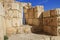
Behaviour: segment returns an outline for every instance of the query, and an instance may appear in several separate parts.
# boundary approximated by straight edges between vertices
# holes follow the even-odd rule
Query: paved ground
[[[34,34],[30,33],[32,34],[20,34],[12,35],[11,38],[10,36],[8,40],[50,40],[50,36],[44,35]]]

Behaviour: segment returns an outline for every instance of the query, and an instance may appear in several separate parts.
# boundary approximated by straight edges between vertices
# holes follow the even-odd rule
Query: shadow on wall
[[[54,35],[49,34],[51,33],[44,32],[43,27],[37,26],[32,26],[31,31],[31,32],[35,34],[45,35],[52,36],[56,36]],[[39,29],[39,27],[40,27],[40,28]]]
[[[37,20],[34,25],[33,23],[32,25],[31,32],[37,34],[46,35],[53,36],[55,36],[49,33],[44,31],[43,20],[43,16],[41,15],[43,15],[42,13],[38,19],[37,19],[39,23],[37,23]],[[36,25],[36,23],[39,24],[40,25]]]

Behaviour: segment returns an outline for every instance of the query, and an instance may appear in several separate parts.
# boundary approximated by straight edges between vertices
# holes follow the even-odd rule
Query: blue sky
[[[60,8],[60,0],[18,0],[16,1],[23,2],[28,2],[32,3],[32,6],[41,5],[43,5],[46,12],[46,10],[56,9],[54,8]]]

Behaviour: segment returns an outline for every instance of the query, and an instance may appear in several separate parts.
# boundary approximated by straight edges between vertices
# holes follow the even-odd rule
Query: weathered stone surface
[[[24,33],[29,34],[31,33],[31,27],[33,26],[24,25],[22,25],[18,27],[7,27],[6,30],[6,35],[9,37],[16,34],[26,34]]]
[[[0,4],[0,40],[4,40],[4,36],[6,29],[5,31],[4,20],[5,12],[3,6],[1,2]]]
[[[60,36],[53,36],[52,35],[51,40],[60,40]]]
[[[35,34],[19,34],[11,36],[8,40],[50,40],[50,37],[45,35],[41,35]]]
[[[17,28],[17,33],[20,34],[25,34],[23,33],[30,34],[31,32],[31,27],[33,26],[25,25],[21,25],[21,26]]]
[[[5,16],[5,11],[3,7],[3,5],[0,1],[0,16]]]
[[[6,35],[9,37],[12,35],[16,34],[16,29],[13,27],[7,27],[6,30]]]

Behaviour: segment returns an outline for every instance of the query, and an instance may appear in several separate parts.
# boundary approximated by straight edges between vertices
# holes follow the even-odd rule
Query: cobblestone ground
[[[10,36],[8,40],[50,40],[50,36],[44,35],[34,34],[30,33],[32,34],[20,34],[12,35],[11,38]]]

